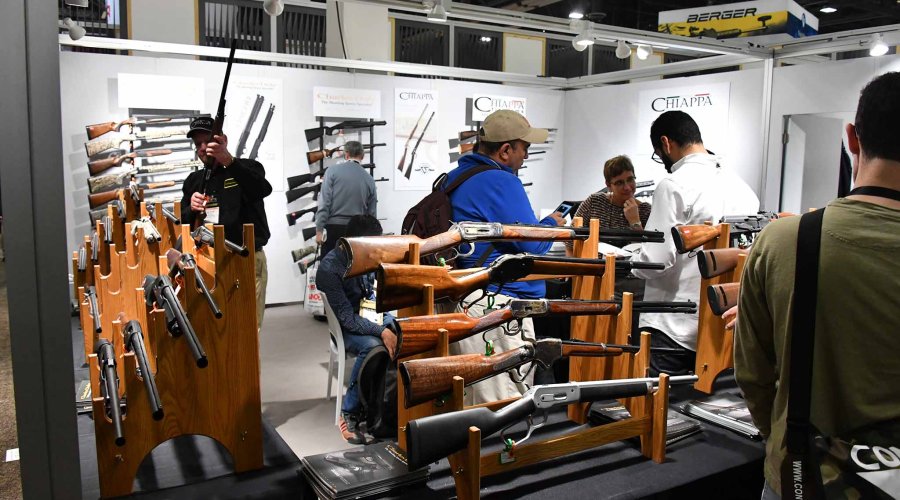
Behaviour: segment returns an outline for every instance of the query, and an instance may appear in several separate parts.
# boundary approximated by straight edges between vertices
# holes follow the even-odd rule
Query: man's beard
[[[658,155],[660,159],[661,159],[666,170],[670,175],[672,172],[672,168],[675,162],[674,162],[664,153],[659,153]]]

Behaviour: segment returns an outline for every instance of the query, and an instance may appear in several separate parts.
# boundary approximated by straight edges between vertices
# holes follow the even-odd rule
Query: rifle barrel
[[[106,339],[100,339],[95,345],[95,352],[100,370],[101,385],[101,389],[103,393],[107,416],[113,423],[115,435],[115,444],[122,447],[125,443],[125,441],[122,424],[122,417],[119,397],[118,392],[118,375],[116,369],[116,364],[115,353],[112,344]]]
[[[163,418],[164,413],[153,373],[150,368],[148,359],[145,348],[142,330],[140,324],[137,320],[130,320],[126,326],[125,331],[125,344],[126,350],[134,353],[140,371],[140,375],[143,380],[148,398],[153,420],[159,421]]]

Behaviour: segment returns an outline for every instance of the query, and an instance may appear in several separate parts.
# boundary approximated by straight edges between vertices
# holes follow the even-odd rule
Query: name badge
[[[383,325],[383,313],[376,312],[376,305],[375,301],[367,299],[362,299],[360,302],[360,316],[367,320],[379,325]]]
[[[219,213],[220,207],[209,207],[205,209],[205,217],[204,222],[206,223],[219,224]]]

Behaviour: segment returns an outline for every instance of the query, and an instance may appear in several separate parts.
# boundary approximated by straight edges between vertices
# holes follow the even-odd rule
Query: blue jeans
[[[761,500],[781,500],[781,498],[771,487],[766,480],[764,487],[761,497]]]

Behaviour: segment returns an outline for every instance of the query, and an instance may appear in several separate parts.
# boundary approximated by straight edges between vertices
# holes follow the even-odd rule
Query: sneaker
[[[366,440],[363,434],[359,431],[357,418],[353,415],[348,413],[342,413],[339,422],[340,430],[343,438],[350,444],[366,444]]]

